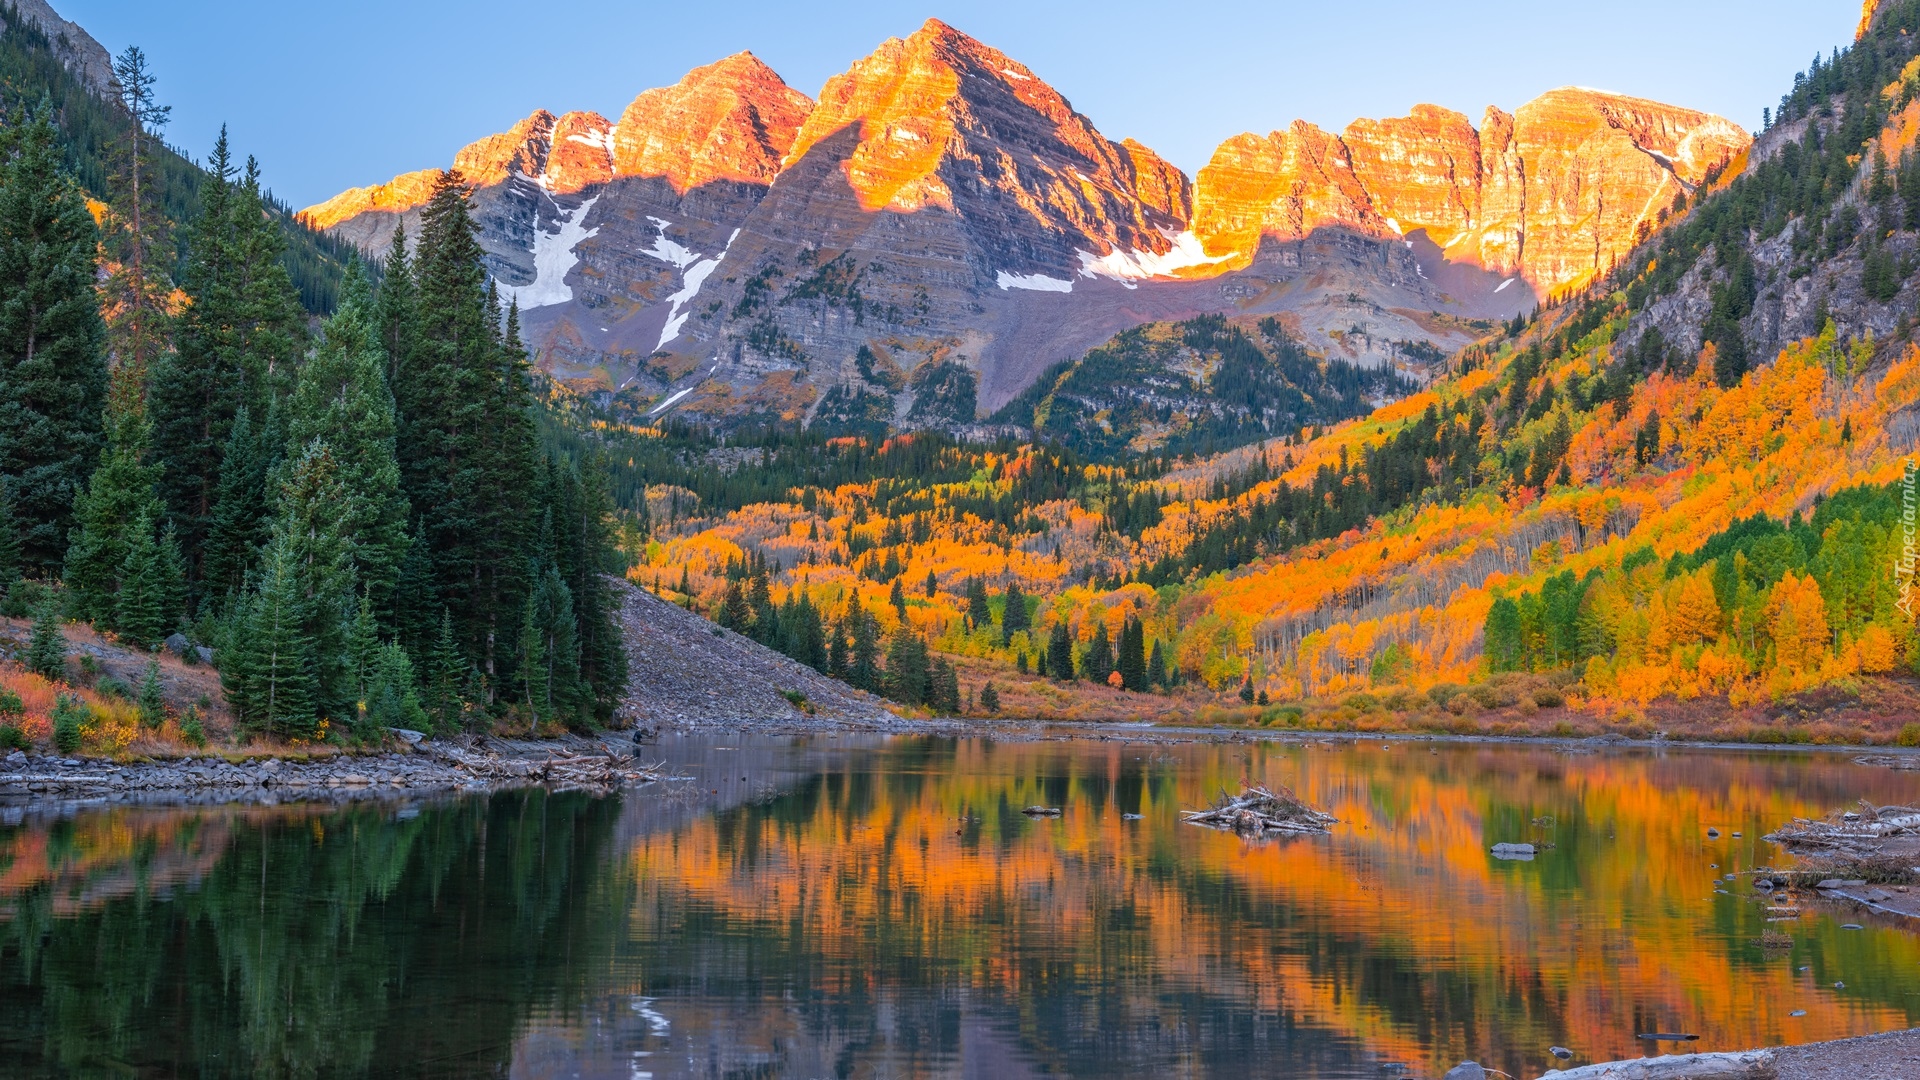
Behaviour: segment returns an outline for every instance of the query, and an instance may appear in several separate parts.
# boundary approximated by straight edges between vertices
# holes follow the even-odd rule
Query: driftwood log
[[[1673,1055],[1589,1065],[1566,1070],[1543,1073],[1538,1080],[1775,1080],[1774,1051],[1759,1050],[1740,1053],[1707,1053],[1691,1055]]]
[[[548,785],[560,790],[587,790],[604,791],[633,784],[654,782],[664,778],[662,767],[636,764],[632,759],[608,751],[604,754],[550,753],[544,758],[504,757],[486,748],[439,747],[436,755],[478,780],[492,782]]]
[[[1301,834],[1327,833],[1336,822],[1336,818],[1309,805],[1284,786],[1275,791],[1262,786],[1251,786],[1238,797],[1230,798],[1223,793],[1213,806],[1207,810],[1182,812],[1182,820],[1207,827],[1263,836],[1268,833]]]
[[[1797,819],[1764,837],[1768,841],[1780,844],[1793,851],[1815,851],[1864,857],[1877,853],[1887,840],[1900,836],[1920,835],[1920,809],[1908,807],[1876,807],[1862,800],[1860,810],[1831,815],[1825,820]]]

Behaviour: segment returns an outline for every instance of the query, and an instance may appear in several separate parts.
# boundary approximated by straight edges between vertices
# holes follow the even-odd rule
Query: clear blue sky
[[[643,0],[469,0],[429,3],[412,0],[51,0],[113,51],[139,43],[153,60],[162,100],[175,106],[169,140],[202,157],[222,122],[229,124],[237,150],[259,157],[269,184],[295,208],[412,169],[447,165],[456,149],[537,109],[595,109],[614,119],[639,90],[673,82],[690,67],[750,49],[807,95],[887,37],[908,35],[929,16],[939,17],[1030,65],[1113,139],[1134,136],[1193,174],[1228,135],[1279,128],[1298,116],[1335,130],[1357,116],[1399,115],[1419,101],[1444,105],[1477,120],[1488,103],[1511,109],[1543,90],[1569,84],[1599,87],[1714,111],[1754,128],[1813,55],[1852,40],[1859,0],[1609,0],[1605,3],[1421,0],[1000,0],[800,4],[785,0],[738,0],[724,5]]]

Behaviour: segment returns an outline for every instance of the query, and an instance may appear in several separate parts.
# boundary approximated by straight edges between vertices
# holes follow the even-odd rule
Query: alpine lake
[[[1858,764],[1849,752],[1445,741],[1145,742],[1114,732],[1111,741],[843,735],[667,737],[641,751],[682,778],[609,796],[539,791],[315,802],[0,804],[0,1077],[845,1077],[1173,1077],[1432,1078],[1468,1057],[1521,1078],[1557,1065],[1547,1048],[1569,1047],[1573,1064],[1659,1052],[1642,1032],[1696,1033],[1686,1050],[1735,1049],[1855,1035],[1920,1025],[1920,934],[1911,920],[1759,891],[1742,871],[1793,861],[1761,837],[1786,821],[1855,804],[1920,804],[1920,774]],[[1180,815],[1248,782],[1287,786],[1341,820],[1329,834],[1262,841],[1183,823]],[[1494,858],[1500,842],[1536,844],[1532,859]],[[1033,804],[1062,808],[1058,818],[1022,815]]]

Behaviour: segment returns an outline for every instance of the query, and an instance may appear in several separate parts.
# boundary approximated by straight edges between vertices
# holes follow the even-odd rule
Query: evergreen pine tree
[[[450,611],[443,609],[432,649],[428,655],[428,667],[424,684],[427,690],[424,706],[435,729],[449,732],[459,730],[463,723],[467,706],[463,698],[464,686],[469,667],[461,655],[453,632]]]
[[[154,540],[152,525],[143,514],[131,528],[125,557],[119,572],[120,588],[116,597],[114,625],[126,639],[141,648],[154,648],[165,636],[169,625],[163,606],[165,599],[164,573],[159,546]]]
[[[728,583],[720,613],[719,623],[723,628],[744,634],[749,630],[752,622],[752,611],[740,582],[736,580]]]
[[[967,586],[968,616],[974,630],[992,629],[992,616],[989,597],[985,585],[976,577],[970,577]]]
[[[28,669],[51,681],[63,681],[65,677],[66,642],[62,632],[55,602],[50,600],[42,603],[35,615],[25,662]]]
[[[147,663],[138,694],[138,706],[142,725],[152,729],[157,729],[165,723],[165,705],[160,674],[160,666],[157,659],[150,658]]]
[[[433,578],[434,571],[432,557],[426,543],[424,530],[417,521],[410,534],[394,593],[395,638],[409,650],[417,669],[431,676],[439,664],[434,655],[443,630],[450,630],[450,610],[440,601],[438,590]],[[428,692],[425,706],[431,716],[439,717],[433,693]],[[460,677],[465,678],[463,662]]]
[[[757,569],[750,580],[750,588],[747,595],[747,601],[751,614],[749,630],[743,631],[761,643],[777,649],[780,645],[777,614],[772,602],[767,571],[762,567]]]
[[[989,715],[994,715],[999,712],[1000,704],[998,691],[992,681],[988,681],[982,689],[979,696],[980,709]]]
[[[1129,617],[1124,625],[1117,657],[1117,669],[1121,672],[1123,688],[1131,692],[1145,692],[1149,687],[1145,654],[1144,629],[1139,620]]]
[[[1096,626],[1082,665],[1084,673],[1089,680],[1098,684],[1105,684],[1114,667],[1112,643],[1104,621],[1099,621]]]
[[[850,647],[848,622],[844,618],[834,623],[828,636],[826,673],[835,678],[845,680],[848,676],[849,652]]]
[[[863,608],[856,596],[850,603],[848,618],[850,641],[847,680],[852,686],[869,691],[878,691],[881,687],[879,636],[879,625],[877,619]]]
[[[211,156],[200,192],[201,216],[191,235],[183,285],[189,302],[175,325],[175,349],[154,366],[150,401],[155,455],[166,464],[160,491],[187,558],[190,599],[195,608],[208,591],[203,585],[225,455],[236,415],[244,405],[257,420],[266,417],[277,386],[285,382],[304,346],[305,317],[281,258],[286,243],[260,188],[257,165],[251,160],[236,174],[223,130]]]
[[[167,258],[150,258],[150,252],[166,253],[169,227],[160,202],[161,186],[154,181],[152,154],[170,117],[171,107],[158,104],[154,91],[156,81],[139,46],[129,46],[112,62],[121,104],[134,124],[130,137],[119,141],[121,152],[111,198],[112,223],[107,240],[118,262],[102,285],[107,308],[114,312],[109,328],[111,350],[121,363],[144,373],[164,348],[168,337],[167,297],[172,288],[166,270]]]
[[[953,664],[943,659],[939,662],[938,694],[935,706],[948,716],[959,716],[962,712],[961,693],[956,669]]]
[[[467,184],[457,171],[442,172],[421,218],[419,243],[410,269],[415,302],[411,345],[394,363],[393,386],[398,414],[397,448],[404,495],[419,512],[439,597],[450,611],[454,634],[464,654],[476,661],[488,687],[511,675],[513,632],[526,598],[531,516],[529,502],[537,488],[535,438],[525,352],[513,352],[502,338],[496,298],[489,290],[476,228],[467,207]]]
[[[1030,622],[1025,598],[1016,582],[1010,582],[1007,589],[1002,617],[1002,644],[1010,644],[1014,635],[1030,629]]]
[[[318,716],[342,718],[353,715],[355,701],[346,639],[357,592],[348,546],[335,511],[346,499],[329,446],[317,440],[307,446],[281,485],[270,549],[278,548],[289,561],[289,571],[300,606],[293,616],[299,623],[299,637],[310,646],[310,703]]]
[[[525,707],[530,725],[552,718],[552,705],[546,640],[540,625],[537,599],[529,592],[523,613],[518,637],[519,667],[524,693],[520,703]]]
[[[9,487],[5,477],[0,476],[0,598],[4,598],[21,576],[21,549],[20,534],[14,522]]]
[[[1053,679],[1061,681],[1073,681],[1075,677],[1075,669],[1072,644],[1065,621],[1056,621],[1053,626],[1048,643],[1047,660],[1047,672]]]
[[[1169,684],[1167,668],[1161,641],[1156,639],[1153,644],[1147,667],[1147,681],[1151,687],[1167,688]]]
[[[350,692],[356,704],[354,714],[364,718],[383,645],[380,640],[370,598],[363,592],[348,628],[346,642]]]
[[[149,431],[139,370],[123,363],[113,370],[106,416],[107,439],[99,464],[74,505],[74,527],[65,561],[65,581],[71,595],[71,613],[104,629],[124,629],[117,620],[124,570],[135,546],[154,547],[155,525],[163,515],[155,487],[162,469],[149,455]],[[171,621],[181,612],[160,610],[154,616]],[[149,595],[139,603],[164,604],[165,598]],[[160,581],[158,566],[154,566],[154,583]],[[144,645],[153,639],[134,638]]]
[[[903,627],[894,634],[888,648],[884,681],[886,697],[906,705],[917,706],[929,702],[929,658],[925,642],[911,628]]]
[[[545,500],[555,526],[551,557],[571,596],[579,658],[577,682],[579,702],[601,723],[609,722],[627,683],[627,658],[624,638],[615,618],[620,602],[606,576],[611,572],[625,572],[618,553],[616,512],[608,469],[602,457],[590,457],[578,462],[549,458]]]
[[[220,602],[240,594],[270,523],[268,476],[271,455],[263,434],[256,431],[249,408],[241,406],[234,415],[221,456],[218,482],[214,485],[206,546],[201,562],[199,592],[204,607],[206,601]]]
[[[249,597],[237,633],[232,636],[231,655],[221,659],[221,675],[238,732],[283,737],[310,737],[317,728],[316,698],[319,690],[314,670],[315,645],[308,633],[308,620],[313,606],[306,591],[297,535],[278,531],[263,558],[259,590]]]
[[[536,566],[529,576],[536,582],[528,597],[522,621],[519,662],[525,703],[534,718],[575,724],[582,720],[582,689],[579,684],[579,656],[571,594],[554,565]]]
[[[374,731],[387,728],[423,731],[431,727],[417,691],[414,668],[405,650],[397,644],[389,643],[378,648],[367,691],[366,706],[367,726]]]
[[[56,574],[64,561],[75,500],[100,458],[102,405],[108,386],[104,328],[94,284],[98,233],[83,192],[64,170],[62,149],[46,104],[29,119],[17,113],[0,127],[0,476],[6,477],[23,564],[45,574]]]
[[[408,507],[400,492],[400,475],[395,453],[394,402],[387,386],[385,354],[378,338],[370,287],[357,262],[350,266],[341,305],[325,325],[324,340],[300,371],[286,412],[289,454],[297,454],[316,439],[324,441],[333,456],[344,498],[335,511],[353,570],[385,625],[392,625],[391,601],[406,551]]]
[[[403,223],[397,223],[383,271],[375,309],[375,318],[381,346],[388,365],[386,372],[387,386],[393,387],[411,354],[417,309],[417,300],[412,268],[408,260],[407,237]]]

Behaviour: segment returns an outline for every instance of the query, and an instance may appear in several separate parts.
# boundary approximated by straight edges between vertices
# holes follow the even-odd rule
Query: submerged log
[[[1183,821],[1214,828],[1258,835],[1270,833],[1297,834],[1327,833],[1336,822],[1336,818],[1307,804],[1287,788],[1281,787],[1277,792],[1262,786],[1248,787],[1238,798],[1229,798],[1223,793],[1213,807],[1205,810],[1182,812]]]

